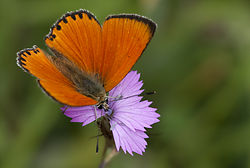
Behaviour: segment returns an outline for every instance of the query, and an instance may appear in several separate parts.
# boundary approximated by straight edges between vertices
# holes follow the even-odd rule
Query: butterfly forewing
[[[46,36],[45,41],[49,48],[57,54],[58,53],[66,57],[71,61],[75,63],[78,67],[82,69],[88,73],[92,73],[93,74],[97,72],[101,64],[101,27],[94,15],[89,12],[85,10],[81,10],[74,12],[70,12],[62,16],[62,18],[57,21],[52,27],[50,33]]]
[[[150,20],[144,17],[137,15],[112,15],[107,18],[103,25],[103,37],[102,41],[103,49],[103,56],[104,60],[103,60],[101,73],[104,79],[104,86],[106,91],[110,90],[118,84],[125,76],[130,70],[142,53],[151,39],[153,35],[156,28],[156,24]]]

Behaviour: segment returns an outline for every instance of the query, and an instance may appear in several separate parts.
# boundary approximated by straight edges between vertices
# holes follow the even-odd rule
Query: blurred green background
[[[70,123],[70,118],[65,117],[59,110],[60,105],[48,98],[38,87],[35,80],[16,66],[16,52],[22,49],[36,45],[46,50],[43,38],[49,31],[50,26],[65,12],[84,8],[95,14],[101,23],[108,14],[135,13],[151,18],[159,25],[155,35],[147,49],[134,68],[140,72],[145,83],[143,88],[149,91],[156,90],[158,94],[145,97],[154,102],[152,106],[158,108],[161,122],[156,124],[149,131],[148,148],[143,156],[136,155],[132,157],[122,153],[113,159],[108,167],[133,168],[141,167],[146,168],[156,167],[161,168],[244,168],[250,167],[250,111],[249,107],[250,69],[250,2],[246,0],[225,1],[211,0],[200,1],[196,0],[113,0],[106,1],[98,0],[61,0],[56,1],[46,0],[42,1],[34,0],[0,0],[0,66],[1,70],[0,95],[0,168],[72,168],[97,167],[101,158],[101,153],[95,154],[96,138],[91,138],[97,134],[97,129],[95,123],[82,128],[80,123]],[[103,139],[100,140],[101,151],[103,146]]]

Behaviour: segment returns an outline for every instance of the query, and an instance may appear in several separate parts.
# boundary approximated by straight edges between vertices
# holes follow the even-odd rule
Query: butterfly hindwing
[[[130,70],[142,53],[150,41],[154,33],[156,28],[156,24],[152,21],[144,17],[138,15],[130,14],[123,14],[119,15],[112,15],[108,17],[105,21],[103,25],[103,39],[102,43],[103,47],[103,57],[104,59],[102,65],[101,73],[104,79],[104,86],[106,91],[110,91],[114,87],[121,81]]]
[[[66,104],[72,106],[79,106],[95,104],[97,103],[96,101],[81,94],[77,92],[74,86],[71,81],[66,78],[56,67],[48,58],[48,56],[46,56],[45,52],[35,46],[33,48],[25,49],[17,53],[18,57],[17,58],[17,63],[20,67],[34,76],[38,79],[39,84],[48,95],[52,97],[59,102],[63,104]]]

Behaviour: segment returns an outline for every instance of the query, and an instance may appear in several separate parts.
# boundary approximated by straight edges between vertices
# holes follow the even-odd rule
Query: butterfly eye
[[[108,99],[106,96],[105,99],[98,104],[97,107],[99,109],[105,109],[103,110],[108,111],[109,110]]]
[[[103,109],[103,106],[101,104],[96,107],[99,109]]]

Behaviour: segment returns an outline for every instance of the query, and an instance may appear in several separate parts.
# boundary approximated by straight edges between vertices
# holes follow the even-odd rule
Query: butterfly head
[[[98,102],[97,107],[100,109],[104,109],[105,111],[109,111],[108,98],[106,95],[105,97],[101,97],[100,100],[102,100]]]

